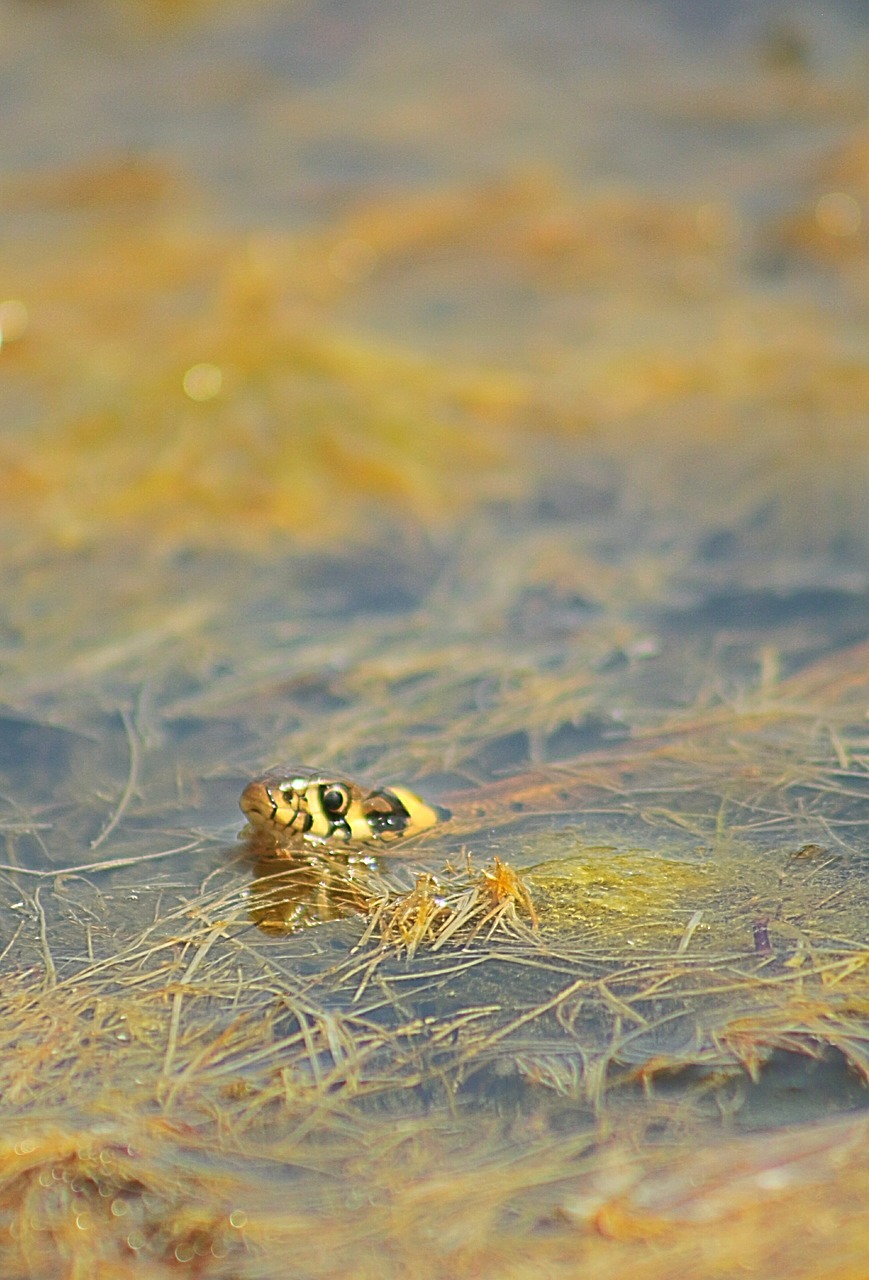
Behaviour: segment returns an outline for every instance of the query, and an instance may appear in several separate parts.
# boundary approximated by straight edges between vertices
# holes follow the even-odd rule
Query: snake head
[[[240,806],[248,820],[250,836],[291,852],[325,848],[349,851],[389,845],[410,840],[451,817],[448,810],[429,804],[403,785],[369,789],[334,775],[305,767],[292,767],[285,770],[275,770],[249,783],[241,795]]]

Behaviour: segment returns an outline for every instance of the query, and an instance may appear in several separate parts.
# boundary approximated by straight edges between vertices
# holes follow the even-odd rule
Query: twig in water
[[[139,737],[131,718],[126,709],[121,709],[120,713],[129,746],[129,766],[126,784],[114,812],[100,833],[89,845],[92,850],[98,848],[119,824],[131,800],[138,783],[138,778],[141,755]]]

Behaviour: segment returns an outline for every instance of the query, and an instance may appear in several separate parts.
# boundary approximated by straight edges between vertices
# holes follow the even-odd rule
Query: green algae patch
[[[581,935],[588,946],[678,946],[695,914],[711,906],[727,872],[710,862],[693,864],[638,850],[592,847],[566,858],[552,859],[523,873],[546,928],[554,932],[569,931],[573,937]]]

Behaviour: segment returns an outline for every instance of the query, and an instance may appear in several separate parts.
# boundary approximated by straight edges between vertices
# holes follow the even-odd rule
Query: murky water
[[[869,38],[863,6],[566,4],[28,5],[0,9],[0,531],[0,948],[4,970],[0,1246],[10,1275],[400,1276],[526,1276],[695,1274],[853,1275],[865,1257],[867,718],[867,283],[869,279]],[[416,789],[453,809],[453,821],[387,859],[305,851],[277,864],[238,841],[241,787],[278,760]],[[810,1221],[813,1244],[795,1245],[793,1221]]]

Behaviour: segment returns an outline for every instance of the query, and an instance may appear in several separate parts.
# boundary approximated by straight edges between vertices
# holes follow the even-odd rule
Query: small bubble
[[[345,283],[357,283],[367,278],[373,272],[377,259],[376,251],[367,241],[357,238],[347,238],[335,245],[327,260],[329,268],[335,277]]]
[[[126,1243],[131,1250],[136,1251],[141,1250],[145,1244],[145,1238],[142,1232],[136,1231],[129,1234]]]
[[[235,1210],[229,1216],[229,1222],[232,1227],[236,1229],[241,1229],[246,1225],[248,1218],[247,1212],[240,1210]]]
[[[205,362],[192,365],[185,373],[183,379],[183,388],[186,395],[192,400],[199,402],[209,401],[217,397],[220,393],[223,383],[223,374],[221,369],[215,364]]]
[[[129,1206],[126,1201],[118,1197],[116,1197],[112,1202],[111,1207],[111,1211],[114,1216],[117,1217],[125,1216],[129,1211]]]
[[[0,344],[15,342],[23,336],[29,324],[29,312],[25,304],[19,300],[14,299],[0,300]]]
[[[89,1229],[92,1224],[92,1219],[90,1214],[86,1212],[77,1215],[75,1220],[77,1229],[84,1231]]]
[[[824,194],[818,200],[815,207],[815,219],[820,229],[827,234],[839,237],[848,237],[856,234],[862,224],[862,210],[857,200],[846,192],[836,191]]]
[[[757,1174],[754,1179],[755,1183],[762,1191],[780,1191],[788,1187],[793,1181],[793,1177],[784,1169],[768,1169]]]
[[[174,1251],[174,1255],[177,1261],[184,1263],[191,1261],[195,1255],[195,1249],[191,1244],[187,1243],[177,1245]]]

